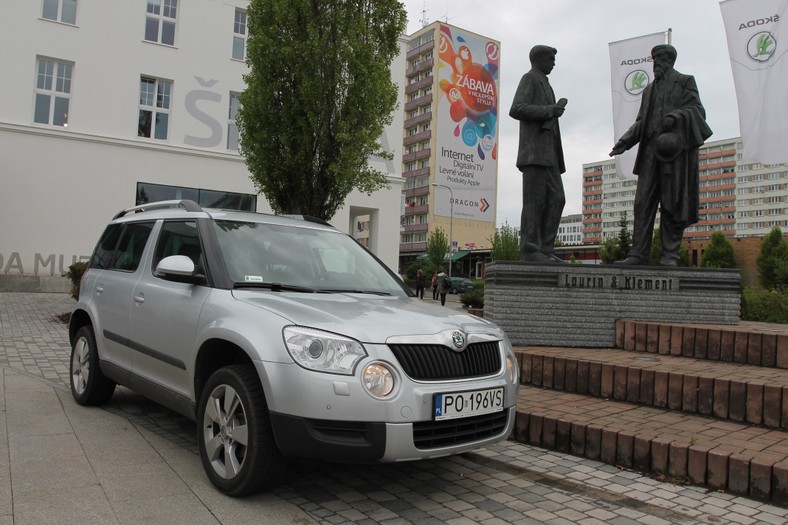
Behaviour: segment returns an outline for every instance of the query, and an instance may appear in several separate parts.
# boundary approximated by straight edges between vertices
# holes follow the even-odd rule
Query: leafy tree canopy
[[[788,289],[788,246],[779,227],[775,227],[762,239],[761,248],[757,259],[757,263],[761,285],[768,290]]]
[[[708,268],[735,268],[736,264],[734,258],[734,250],[732,245],[722,232],[716,231],[712,233],[710,242],[705,249],[702,256],[701,266]]]
[[[426,250],[428,258],[432,266],[438,271],[442,271],[445,258],[449,248],[449,240],[447,235],[443,229],[438,227],[431,231],[427,240],[427,246]]]
[[[516,261],[521,259],[519,241],[519,237],[514,227],[505,222],[504,225],[497,229],[494,235],[490,240],[491,244],[491,256],[494,261]]]
[[[369,167],[368,159],[373,156],[391,158],[391,153],[382,151],[378,142],[396,107],[397,87],[391,80],[390,64],[399,51],[398,40],[406,26],[406,11],[398,0],[339,0],[328,2],[309,0],[251,0],[248,8],[249,22],[247,60],[250,70],[244,78],[248,88],[241,94],[237,121],[241,134],[240,143],[257,190],[264,194],[275,213],[310,215],[327,220],[333,216],[353,189],[370,194],[387,185],[385,174]]]
[[[623,212],[619,222],[620,228],[618,235],[607,239],[601,244],[599,249],[601,262],[605,264],[610,264],[627,257],[632,245],[632,236],[627,227],[627,213]]]

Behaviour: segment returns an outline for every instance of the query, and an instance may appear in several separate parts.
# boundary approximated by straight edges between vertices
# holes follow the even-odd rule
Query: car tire
[[[272,487],[279,482],[284,472],[286,463],[276,444],[271,427],[269,414],[263,390],[255,370],[252,366],[235,365],[222,368],[213,373],[206,383],[199,401],[197,418],[198,428],[198,445],[203,466],[211,482],[222,492],[230,496],[241,496],[251,494]]]
[[[100,367],[95,336],[92,326],[86,325],[78,330],[73,340],[70,364],[70,383],[72,395],[78,404],[88,406],[104,404],[110,399],[115,389],[116,384],[104,376]]]

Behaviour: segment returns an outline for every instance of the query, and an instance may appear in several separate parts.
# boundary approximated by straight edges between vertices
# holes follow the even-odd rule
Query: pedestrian
[[[431,279],[432,297],[433,301],[438,299],[438,276],[437,272],[434,272]]]
[[[451,286],[451,282],[449,278],[445,273],[441,272],[438,276],[439,282],[439,290],[441,305],[445,307],[446,296],[449,291]]]
[[[613,146],[610,156],[619,155],[639,143],[633,174],[639,175],[634,203],[634,226],[632,247],[626,258],[616,262],[629,265],[649,265],[655,217],[659,207],[662,248],[660,266],[678,266],[679,252],[685,228],[699,220],[699,148],[712,132],[705,120],[705,114],[694,77],[680,73],[673,68],[677,57],[677,49],[667,44],[654,46],[651,52],[655,81],[647,85],[642,95],[639,112],[634,123]]]
[[[416,280],[416,296],[422,300],[424,296],[425,282],[425,276],[422,269],[417,269]]]
[[[516,166],[522,173],[521,254],[522,261],[546,263],[565,262],[554,254],[555,241],[565,203],[565,195],[561,174],[566,172],[558,120],[564,113],[567,100],[563,98],[557,101],[547,77],[555,66],[556,48],[538,44],[532,48],[529,54],[531,69],[523,75],[516,91],[509,115],[519,121],[519,145]]]

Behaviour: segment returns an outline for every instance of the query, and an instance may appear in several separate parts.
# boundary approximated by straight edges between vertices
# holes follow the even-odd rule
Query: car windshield
[[[230,277],[237,287],[257,287],[275,290],[302,291],[358,292],[388,295],[406,295],[398,280],[378,261],[349,236],[341,233],[312,228],[238,221],[218,220],[214,223],[222,255]]]

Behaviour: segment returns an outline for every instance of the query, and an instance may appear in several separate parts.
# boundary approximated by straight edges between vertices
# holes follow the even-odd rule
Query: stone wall
[[[489,264],[486,269],[484,317],[501,326],[515,345],[527,345],[612,348],[615,344],[615,323],[619,319],[689,323],[737,324],[740,320],[740,274],[738,270],[605,265],[557,264],[537,264],[521,262],[500,261]]]

